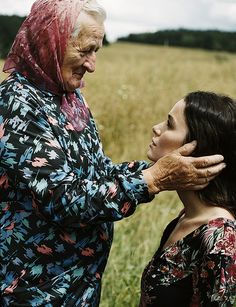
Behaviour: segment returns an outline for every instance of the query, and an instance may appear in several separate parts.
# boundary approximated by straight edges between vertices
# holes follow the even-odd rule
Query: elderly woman
[[[94,121],[80,91],[84,74],[95,70],[96,53],[103,43],[105,12],[95,0],[39,0],[34,3],[30,14],[21,27],[5,63],[4,70],[12,74],[0,86],[0,195],[1,221],[0,276],[1,305],[9,306],[98,306],[100,297],[102,275],[106,264],[112,242],[113,222],[132,214],[139,203],[150,201],[156,193],[168,189],[202,188],[224,168],[223,157],[219,155],[199,158],[183,157],[194,149],[194,144],[190,144],[170,154],[149,168],[147,163],[142,161],[113,165],[109,158],[104,155]]]

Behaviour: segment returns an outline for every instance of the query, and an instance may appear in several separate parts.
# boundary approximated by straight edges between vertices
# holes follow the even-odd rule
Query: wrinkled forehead
[[[34,2],[31,11],[27,19],[28,26],[28,30],[31,34],[30,36],[34,44],[42,43],[43,40],[49,44],[48,40],[50,40],[50,45],[52,45],[56,48],[60,48],[64,49],[69,38],[75,26],[77,20],[83,8],[84,4],[88,2],[88,0],[38,0]]]

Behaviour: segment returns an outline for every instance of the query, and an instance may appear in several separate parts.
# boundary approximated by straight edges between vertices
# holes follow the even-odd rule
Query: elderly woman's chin
[[[77,74],[73,74],[70,78],[66,78],[66,80],[64,77],[64,86],[66,91],[68,92],[72,92],[76,90],[76,89],[80,87],[82,81],[82,77],[84,76]]]

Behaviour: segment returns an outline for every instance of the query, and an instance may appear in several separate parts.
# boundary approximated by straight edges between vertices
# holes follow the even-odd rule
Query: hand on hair
[[[192,153],[196,146],[196,142],[194,141],[183,146],[158,160],[153,166],[143,171],[144,179],[148,186],[149,194],[156,194],[164,190],[199,190],[207,186],[211,180],[221,172],[226,165],[223,161],[224,157],[220,155],[216,155],[201,157],[194,157],[188,156]]]

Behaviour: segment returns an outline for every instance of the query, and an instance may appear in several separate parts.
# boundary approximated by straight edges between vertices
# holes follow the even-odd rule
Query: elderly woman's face
[[[153,134],[152,142],[149,146],[148,150],[147,155],[149,159],[155,162],[162,157],[167,154],[183,145],[186,138],[188,132],[188,128],[185,119],[184,113],[185,105],[185,101],[182,99],[176,103],[169,113],[166,121],[158,124],[153,127]]]
[[[82,12],[80,18],[82,25],[78,37],[70,39],[66,51],[63,63],[61,69],[64,86],[66,91],[71,92],[80,86],[81,80],[86,72],[95,72],[96,57],[96,53],[102,45],[103,38],[104,34],[104,25],[99,23],[92,17]]]

